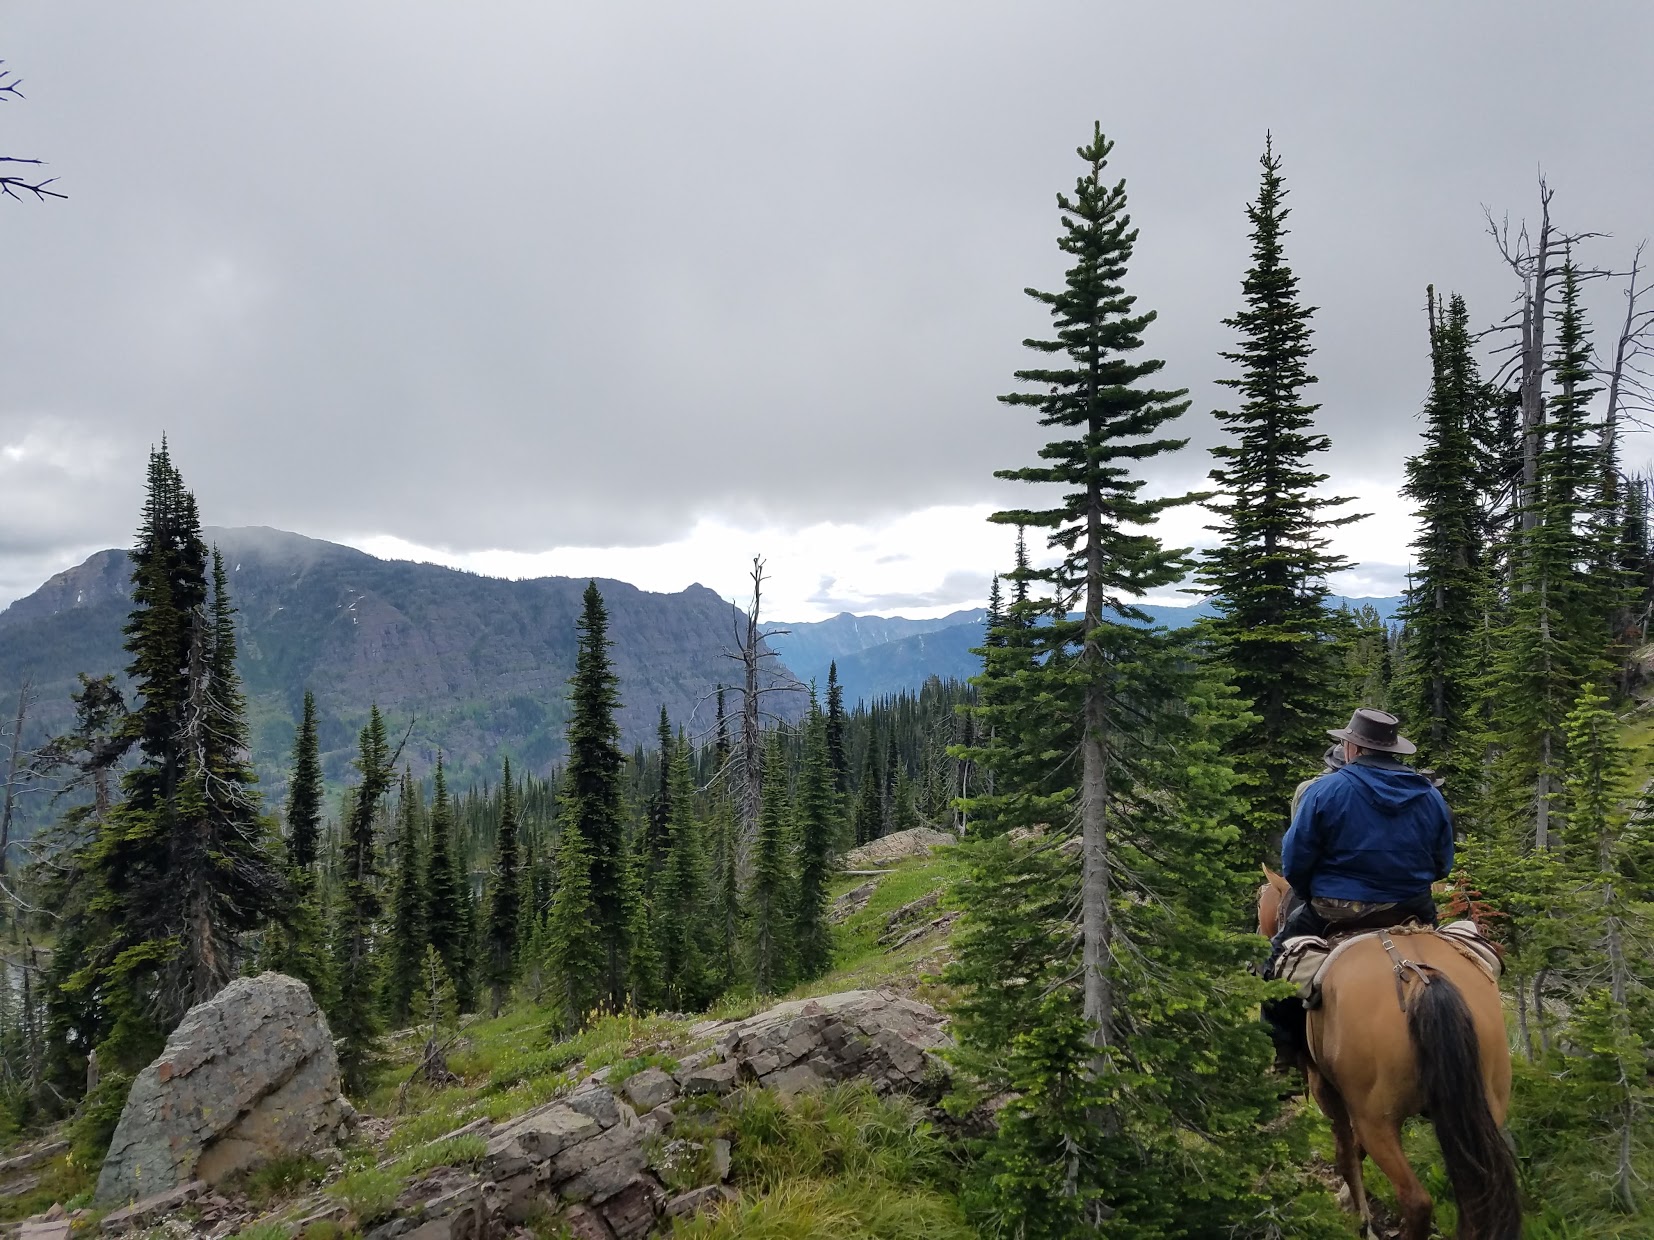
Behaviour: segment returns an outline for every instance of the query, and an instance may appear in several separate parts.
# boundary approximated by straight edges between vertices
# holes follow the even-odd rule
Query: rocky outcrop
[[[851,850],[844,855],[845,869],[853,871],[877,868],[893,864],[906,858],[927,855],[936,847],[954,844],[959,838],[954,834],[928,827],[918,827],[887,835]]]
[[[331,1144],[355,1115],[341,1094],[338,1064],[328,1023],[302,981],[267,972],[255,978],[238,978],[211,1000],[192,1008],[167,1042],[164,1052],[139,1075],[128,1096],[98,1180],[95,1200],[102,1205],[122,1204],[181,1189],[197,1181],[210,1186],[277,1156],[314,1151]]]
[[[474,1173],[438,1172],[405,1192],[397,1216],[369,1232],[365,1240],[490,1240],[549,1210],[558,1214],[567,1235],[595,1240],[632,1240],[655,1233],[672,1219],[712,1208],[729,1197],[730,1148],[722,1139],[706,1145],[673,1134],[677,1108],[689,1094],[721,1095],[748,1084],[794,1093],[838,1081],[862,1079],[881,1093],[916,1093],[926,1088],[935,1063],[932,1053],[948,1042],[940,1015],[923,1004],[884,991],[859,991],[783,1004],[748,1020],[704,1026],[698,1031],[710,1046],[683,1059],[672,1072],[650,1067],[613,1084],[607,1070],[590,1076],[571,1092],[488,1132],[487,1151]],[[703,1167],[706,1183],[684,1183],[686,1167]]]

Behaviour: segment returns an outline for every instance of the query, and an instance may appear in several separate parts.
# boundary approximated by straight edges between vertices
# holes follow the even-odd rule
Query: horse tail
[[[1428,984],[1414,984],[1406,1006],[1408,1028],[1416,1059],[1418,1077],[1439,1142],[1460,1215],[1459,1240],[1519,1240],[1522,1227],[1514,1159],[1489,1107],[1481,1066],[1480,1045],[1472,1018],[1461,992],[1444,974],[1432,973]]]

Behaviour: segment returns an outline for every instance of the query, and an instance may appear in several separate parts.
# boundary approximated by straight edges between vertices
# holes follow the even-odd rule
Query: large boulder
[[[107,1205],[141,1199],[197,1181],[212,1185],[278,1156],[313,1151],[333,1143],[355,1114],[342,1096],[338,1062],[328,1024],[304,983],[278,973],[235,980],[212,999],[191,1009],[169,1038],[163,1053],[140,1074],[130,1091],[97,1183],[96,1203]]]

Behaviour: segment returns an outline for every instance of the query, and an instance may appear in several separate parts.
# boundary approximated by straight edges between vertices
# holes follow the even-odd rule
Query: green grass
[[[99,1164],[88,1164],[71,1154],[49,1160],[33,1173],[40,1177],[35,1188],[19,1195],[0,1198],[0,1221],[10,1222],[24,1219],[47,1210],[56,1202],[70,1202],[87,1194],[95,1184]]]
[[[403,1181],[394,1171],[365,1166],[347,1174],[328,1188],[328,1192],[343,1203],[359,1224],[367,1225],[389,1216],[403,1187]]]
[[[441,1167],[474,1166],[487,1152],[487,1140],[476,1134],[463,1134],[442,1139],[417,1147],[402,1156],[391,1167],[392,1173],[404,1179],[411,1180],[433,1169]]]
[[[835,965],[827,975],[796,988],[784,998],[799,998],[851,990],[893,987],[916,992],[923,998],[934,995],[934,983],[923,978],[921,964],[938,949],[939,941],[930,937],[893,952],[878,942],[891,913],[939,888],[943,889],[937,905],[919,915],[924,921],[956,907],[950,900],[951,886],[964,870],[955,848],[942,847],[926,857],[908,858],[896,864],[879,881],[866,907],[835,928]],[[831,894],[835,897],[869,880],[864,876],[847,876],[838,880]]]
[[[302,1191],[319,1182],[325,1177],[326,1169],[320,1162],[306,1155],[288,1155],[274,1160],[247,1174],[244,1183],[244,1191],[255,1206],[263,1206],[270,1202]]]
[[[236,1233],[231,1240],[289,1240],[292,1235],[292,1228],[285,1224],[277,1222],[265,1222],[254,1224]]]
[[[963,1240],[974,1235],[952,1194],[956,1166],[947,1143],[934,1132],[918,1104],[902,1099],[882,1100],[858,1083],[786,1100],[761,1090],[742,1090],[725,1103],[717,1124],[733,1140],[737,1200],[701,1218],[677,1224],[671,1235],[703,1240]]]

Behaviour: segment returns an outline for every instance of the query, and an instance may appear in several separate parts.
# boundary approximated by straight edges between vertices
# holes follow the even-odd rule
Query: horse
[[[1502,1002],[1497,984],[1450,943],[1433,933],[1411,933],[1390,939],[1401,961],[1394,959],[1379,935],[1352,944],[1323,976],[1320,1006],[1307,1013],[1309,1054],[1302,1064],[1310,1092],[1332,1125],[1337,1169],[1368,1234],[1376,1234],[1363,1182],[1363,1156],[1370,1156],[1394,1186],[1402,1215],[1402,1240],[1427,1240],[1434,1204],[1403,1153],[1400,1130],[1406,1117],[1426,1114],[1433,1123],[1459,1210],[1459,1240],[1519,1240],[1522,1225],[1514,1158],[1502,1132],[1510,1104],[1511,1064]],[[1264,866],[1267,881],[1258,892],[1258,932],[1272,938],[1291,889],[1283,877]]]

